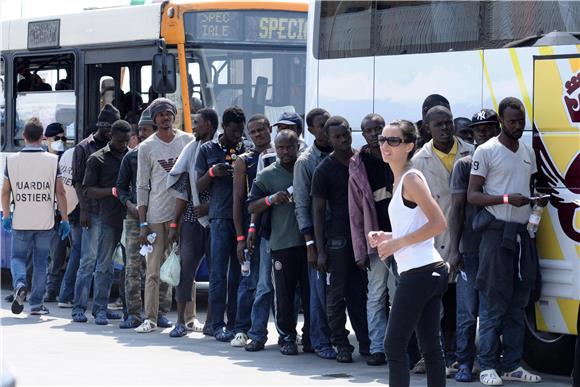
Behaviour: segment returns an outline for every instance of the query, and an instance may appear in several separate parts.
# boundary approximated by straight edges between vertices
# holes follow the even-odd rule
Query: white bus
[[[421,106],[425,97],[434,93],[443,95],[449,100],[455,117],[469,117],[482,108],[496,108],[503,97],[514,96],[523,101],[527,112],[526,138],[534,143],[545,189],[552,193],[552,199],[542,219],[538,240],[542,274],[542,299],[528,312],[525,359],[532,367],[546,372],[567,373],[572,365],[580,296],[580,59],[580,1],[488,1],[311,1],[309,9],[309,38],[307,48],[307,79],[306,110],[316,107],[326,108],[330,113],[345,116],[352,126],[354,146],[363,144],[360,128],[361,119],[371,111],[383,115],[387,121],[401,118],[417,121],[421,119]]]

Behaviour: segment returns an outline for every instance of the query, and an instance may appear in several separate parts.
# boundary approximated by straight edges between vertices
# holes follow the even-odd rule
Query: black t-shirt
[[[389,165],[382,160],[373,156],[367,148],[361,149],[361,157],[365,167],[373,196],[378,219],[379,229],[388,232],[392,231],[390,220],[388,213],[388,208],[392,195],[394,177]]]
[[[311,196],[325,199],[330,212],[327,212],[326,225],[326,238],[350,238],[350,226],[348,206],[348,191],[349,169],[332,155],[328,155],[316,168],[313,177],[311,188]]]

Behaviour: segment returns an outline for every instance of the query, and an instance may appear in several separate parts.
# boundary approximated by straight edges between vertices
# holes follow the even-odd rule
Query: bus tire
[[[536,328],[534,306],[527,307],[525,325],[526,329],[524,341],[524,346],[523,359],[532,369],[545,373],[570,376],[573,367],[576,336],[557,333],[549,333],[537,331]]]

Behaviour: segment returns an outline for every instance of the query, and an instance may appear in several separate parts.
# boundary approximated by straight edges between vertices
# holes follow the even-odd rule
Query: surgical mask
[[[65,146],[63,141],[62,140],[58,140],[51,143],[51,149],[55,152],[62,152],[65,150]]]

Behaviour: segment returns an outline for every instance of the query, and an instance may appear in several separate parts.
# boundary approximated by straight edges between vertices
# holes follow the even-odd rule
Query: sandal
[[[204,325],[200,323],[198,319],[196,318],[193,319],[185,324],[186,326],[188,331],[198,332],[199,333],[203,332]]]
[[[337,354],[335,350],[332,348],[329,348],[317,351],[316,352],[317,356],[323,359],[329,360],[333,360],[336,359]]]
[[[527,371],[521,366],[516,369],[510,372],[504,372],[501,377],[506,380],[523,382],[530,383],[538,383],[542,381],[541,376],[533,374]]]
[[[169,336],[173,338],[176,338],[186,336],[187,332],[187,329],[185,325],[180,323],[177,323],[171,331],[170,330]]]
[[[460,365],[456,374],[455,375],[455,380],[458,382],[468,382],[466,383],[472,382],[473,379],[472,372],[469,366],[465,364],[461,364],[463,365]]]
[[[480,382],[484,385],[492,386],[496,386],[503,385],[503,381],[497,373],[495,369],[487,369],[489,370],[481,371],[480,374]]]

